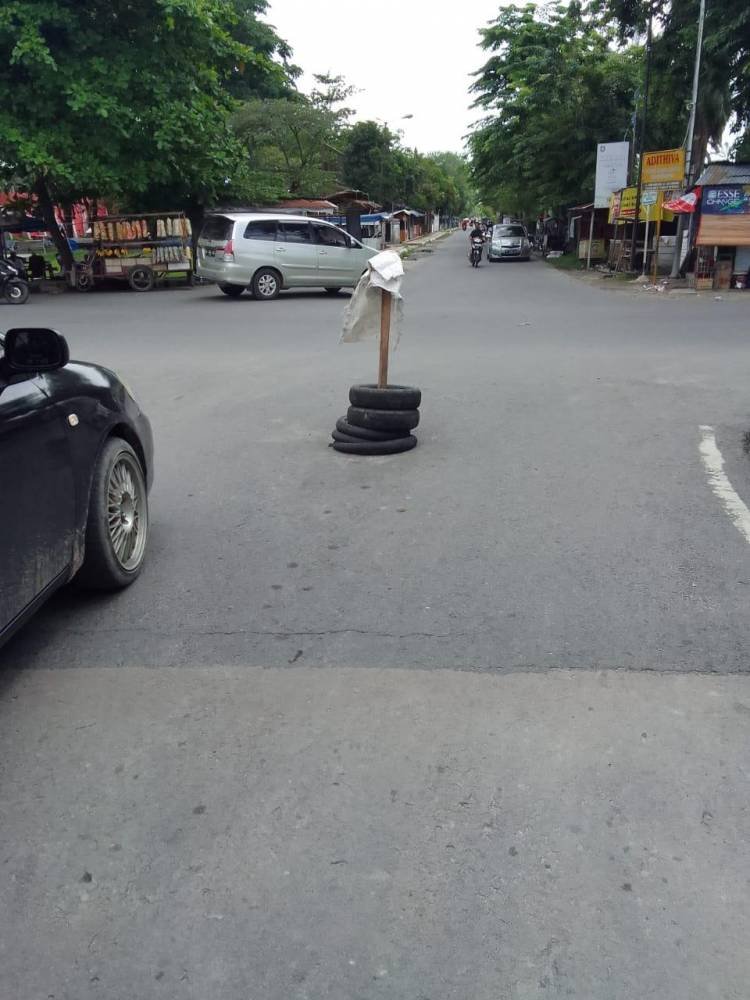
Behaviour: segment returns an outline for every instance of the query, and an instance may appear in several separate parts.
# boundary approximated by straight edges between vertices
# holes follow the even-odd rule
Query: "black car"
[[[129,391],[113,372],[93,364],[70,362],[66,339],[51,329],[17,327],[0,336],[0,644],[52,593],[73,578],[94,589],[115,589],[129,585],[142,569],[148,536],[148,495],[153,473],[153,444],[150,424]]]

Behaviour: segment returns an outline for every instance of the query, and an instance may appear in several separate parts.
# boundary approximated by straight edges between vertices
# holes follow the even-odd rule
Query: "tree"
[[[470,166],[466,158],[459,154],[449,151],[442,151],[430,154],[426,157],[438,165],[449,183],[450,187],[446,187],[446,195],[449,199],[443,204],[438,206],[442,213],[452,216],[459,216],[467,213],[477,200],[477,195],[472,184]]]
[[[396,137],[388,128],[373,121],[363,121],[355,124],[347,133],[344,139],[341,162],[342,173],[345,184],[355,189],[364,191],[374,200],[384,204],[393,200],[399,183],[394,183],[397,164],[394,154]]]
[[[263,193],[258,200],[275,200],[284,196],[305,197],[320,197],[335,187],[341,153],[341,139],[352,110],[343,104],[354,92],[354,88],[347,85],[342,77],[325,74],[314,75],[316,86],[308,97],[294,90],[283,98],[247,100],[232,118],[232,126],[247,153],[246,167],[254,189]]]
[[[567,7],[562,4],[538,8],[533,5],[504,7],[488,28],[481,30],[481,45],[491,56],[477,73],[473,88],[476,106],[488,112],[470,137],[473,169],[482,197],[502,210],[528,216],[548,207],[555,208],[592,197],[597,143],[622,138],[629,128],[642,71],[642,52],[637,46],[621,52],[612,47],[613,32],[607,32],[574,0]]]
[[[334,144],[337,137],[335,114],[321,107],[317,107],[306,98],[298,97],[294,99],[256,100],[246,102],[233,119],[234,129],[245,147],[251,175],[256,186],[274,192],[274,196],[318,197],[335,187],[336,176],[335,163],[339,153]]]
[[[746,0],[711,0],[707,5],[693,156],[695,165],[703,164],[709,145],[719,143],[728,122],[734,115],[733,132],[742,133],[750,126],[750,6]],[[680,143],[684,140],[689,109],[698,26],[700,0],[597,0],[595,7],[604,21],[614,20],[624,39],[643,31],[650,10],[659,28],[654,43],[655,93],[681,125]]]
[[[231,182],[245,183],[243,150],[228,122],[236,103],[231,93],[244,81],[272,90],[288,81],[288,71],[273,55],[287,56],[283,43],[256,16],[267,8],[264,0],[42,0],[4,0],[0,16],[0,181],[14,174],[34,193],[67,267],[73,267],[69,248],[54,222],[53,202],[67,203],[81,196],[132,199],[155,192],[171,192],[169,207],[185,203],[205,204],[221,196]]]

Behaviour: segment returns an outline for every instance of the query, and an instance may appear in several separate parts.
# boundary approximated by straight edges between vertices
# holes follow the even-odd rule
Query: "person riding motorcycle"
[[[469,236],[469,244],[468,257],[473,266],[477,266],[482,254],[482,249],[484,244],[485,238],[484,232],[478,222],[475,222]],[[477,265],[474,264],[473,256],[475,248],[475,241],[477,242],[478,252]]]

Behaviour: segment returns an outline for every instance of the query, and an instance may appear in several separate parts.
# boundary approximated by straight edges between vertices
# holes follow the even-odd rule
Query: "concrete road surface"
[[[422,386],[424,398],[417,451],[382,459],[346,458],[327,449],[329,431],[345,409],[349,384],[375,377],[374,344],[336,345],[345,298],[298,291],[271,303],[226,299],[213,288],[35,298],[23,310],[23,323],[54,326],[69,337],[73,355],[109,365],[124,375],[152,418],[158,447],[151,550],[144,576],[127,593],[101,598],[62,593],[0,653],[0,850],[3,866],[0,996],[21,1000],[157,997],[203,1000],[303,1000],[388,997],[420,1000],[525,1000],[554,997],[679,1000],[747,998],[748,848],[750,513],[750,471],[743,445],[750,423],[750,300],[741,295],[664,298],[656,293],[602,290],[533,262],[468,267],[463,233],[408,265],[404,338],[392,364],[393,380]],[[19,321],[21,310],[3,307],[0,327]]]

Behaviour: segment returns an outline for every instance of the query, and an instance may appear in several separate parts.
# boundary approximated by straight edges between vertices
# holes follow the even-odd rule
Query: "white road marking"
[[[702,460],[707,473],[710,487],[723,506],[728,515],[748,543],[750,543],[750,511],[733,487],[724,470],[724,461],[723,456],[716,443],[714,428],[706,425],[700,425],[701,441],[699,447]]]

